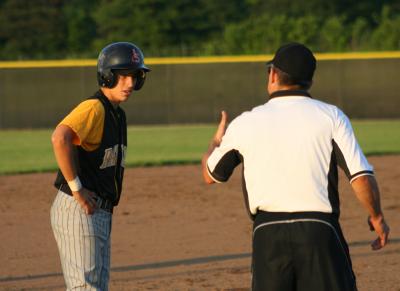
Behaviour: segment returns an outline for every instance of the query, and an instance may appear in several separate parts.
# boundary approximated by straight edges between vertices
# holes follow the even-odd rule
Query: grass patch
[[[129,126],[128,131],[128,150],[126,160],[127,166],[145,166],[200,163],[203,152],[207,149],[208,143],[216,128],[216,125],[177,125],[175,126]],[[53,171],[57,169],[50,139],[52,130],[2,130],[0,134],[0,174],[12,174],[34,172],[44,172]],[[352,120],[354,131],[366,155],[400,154],[400,120]]]
[[[359,142],[361,147],[366,155],[375,155],[396,154],[400,154],[400,120],[352,120],[352,123],[356,137]]]

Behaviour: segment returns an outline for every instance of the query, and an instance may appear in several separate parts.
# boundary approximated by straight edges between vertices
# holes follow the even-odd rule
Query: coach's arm
[[[208,172],[207,165],[207,161],[210,156],[214,150],[215,148],[219,146],[225,133],[227,124],[227,115],[225,111],[221,111],[221,119],[216,132],[214,136],[210,142],[207,152],[203,155],[202,162],[202,170],[204,181],[208,184],[212,184],[216,182],[210,177],[210,176]]]
[[[374,230],[378,234],[378,238],[372,242],[371,246],[374,251],[380,249],[386,245],[388,241],[388,237],[390,230],[389,226],[386,224],[381,207],[380,202],[380,194],[377,182],[374,176],[369,175],[365,175],[359,177],[352,181],[351,185],[358,199],[367,210],[369,214],[368,221],[369,226],[371,231]]]

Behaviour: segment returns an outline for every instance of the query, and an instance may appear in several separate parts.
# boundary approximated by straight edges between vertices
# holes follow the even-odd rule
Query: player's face
[[[110,101],[117,104],[127,101],[134,89],[135,84],[136,80],[135,76],[132,72],[128,74],[118,74],[118,80],[116,86],[110,89],[109,90],[109,94],[106,96],[109,97]]]

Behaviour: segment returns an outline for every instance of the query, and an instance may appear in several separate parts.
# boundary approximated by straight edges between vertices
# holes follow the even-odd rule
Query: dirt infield
[[[200,165],[127,169],[125,178],[124,193],[113,217],[111,279],[109,290],[249,290],[250,282],[251,222],[246,213],[241,188],[240,171],[236,170],[230,182],[223,185],[205,186],[201,179]],[[56,191],[51,186],[55,173],[12,176],[0,176],[0,225],[1,229],[0,240],[0,290],[64,290],[64,284],[57,249],[50,227],[49,210]],[[342,174],[340,186],[342,209],[341,223],[349,245],[358,282],[359,290],[400,290],[400,156],[369,157],[375,169],[382,193],[383,208],[391,228],[391,242],[383,251],[371,252],[369,243],[375,236],[369,232],[366,222],[366,213],[351,192],[348,184]]]

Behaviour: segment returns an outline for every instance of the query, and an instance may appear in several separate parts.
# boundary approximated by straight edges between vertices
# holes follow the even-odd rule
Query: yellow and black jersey
[[[74,131],[76,135],[76,139],[72,140],[74,144],[80,146],[87,151],[92,151],[98,148],[99,144],[100,145],[103,133],[105,111],[103,105],[99,99],[89,99],[82,102],[76,107],[61,121],[59,125],[65,125],[69,127]]]
[[[63,119],[60,124],[67,125],[76,133],[76,137],[72,142],[77,146],[78,166],[78,175],[84,187],[94,192],[99,196],[117,205],[120,197],[124,170],[124,162],[127,143],[127,127],[125,113],[120,107],[115,108],[100,90],[94,96],[82,102]],[[59,189],[61,185],[65,190],[67,183],[60,170],[54,184]]]

